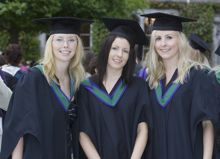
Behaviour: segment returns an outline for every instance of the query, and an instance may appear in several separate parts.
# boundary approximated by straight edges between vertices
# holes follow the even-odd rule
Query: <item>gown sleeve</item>
[[[149,88],[147,84],[144,80],[140,80],[140,82],[142,82],[139,93],[138,97],[139,97],[138,103],[140,103],[137,105],[143,105],[142,108],[141,113],[139,119],[138,123],[139,122],[145,122],[149,125],[148,126],[152,127],[152,112],[150,104],[149,92]]]
[[[220,71],[218,70],[214,71],[211,71],[209,74],[212,79],[211,80],[212,84],[213,84],[215,89],[214,90],[212,94],[214,98],[215,97],[216,104],[218,108],[218,118],[216,123],[214,124],[215,128],[215,146],[214,155],[216,159],[220,157]]]
[[[207,120],[211,120],[213,124],[217,119],[217,107],[216,103],[215,98],[213,95],[213,92],[214,88],[210,78],[210,76],[208,76],[207,70],[194,70],[195,72],[193,73],[196,73],[190,77],[194,78],[192,80],[192,99],[190,117],[191,129],[191,133],[192,141],[193,145],[192,145],[196,156],[196,153],[201,155],[202,153],[202,147],[203,143],[202,138],[202,124],[201,126],[202,121]]]
[[[79,109],[79,130],[80,132],[84,132],[86,134],[91,138],[89,139],[93,139],[94,137],[93,131],[92,122],[91,123],[93,116],[92,118],[92,114],[90,110],[91,109],[89,103],[89,99],[90,101],[91,96],[89,96],[89,92],[81,85],[79,89],[78,95],[79,97],[78,101]]]
[[[39,80],[36,73],[30,72],[27,75],[23,76],[17,84],[17,86],[14,92],[10,101],[8,111],[7,111],[4,123],[3,131],[2,146],[0,157],[2,159],[8,159],[17,144],[19,139],[26,134],[34,136],[39,142],[40,138],[40,133],[39,135],[40,129],[38,115],[40,112],[37,110],[38,106],[38,95],[39,97],[38,89],[37,84]]]

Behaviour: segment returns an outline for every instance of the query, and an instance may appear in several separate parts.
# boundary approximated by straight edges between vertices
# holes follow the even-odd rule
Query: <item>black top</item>
[[[162,79],[159,86],[155,89],[150,92],[152,111],[153,130],[152,147],[152,159],[158,159],[201,159],[203,155],[203,139],[202,132],[203,134],[202,124],[201,124],[203,120],[207,120],[216,121],[217,117],[216,105],[214,105],[214,99],[212,95],[213,87],[211,86],[210,79],[207,74],[204,70],[199,70],[192,68],[190,72],[186,78],[186,82],[183,84],[175,84],[174,81],[177,76],[177,70],[174,74],[172,78],[166,86],[165,83],[165,79]],[[160,92],[159,90],[160,85]],[[170,97],[172,98],[165,98]]]
[[[69,136],[68,130],[67,114],[58,97],[51,88],[47,81],[45,77],[37,68],[33,68],[28,71],[27,74],[21,77],[12,96],[6,116],[4,125],[4,129],[2,141],[2,147],[0,157],[2,159],[8,159],[17,144],[20,137],[24,136],[24,153],[23,159],[69,159],[69,152],[68,141],[70,141]],[[76,145],[73,146],[75,158],[77,158],[78,144],[77,122],[75,122],[74,128],[76,128],[71,131],[76,135],[74,137]]]
[[[120,80],[116,83],[114,87],[110,93],[108,93],[103,85],[99,86],[97,81],[97,77],[93,77],[89,79],[90,84],[86,86],[82,84],[79,91],[79,103],[80,131],[86,133],[90,138],[99,154],[102,159],[126,159],[130,158],[134,147],[135,141],[137,134],[137,128],[139,123],[144,122],[148,123],[148,128],[151,129],[151,114],[149,104],[148,88],[146,82],[139,78],[133,78],[131,84],[127,86],[123,92],[120,91],[119,86],[121,82]],[[141,158],[145,158],[147,154],[145,150],[145,152]],[[99,96],[93,92],[100,92]],[[105,99],[111,99],[111,102],[110,102]],[[119,95],[120,99],[116,97]],[[116,101],[113,99],[119,99]]]
[[[16,86],[16,84],[18,80],[18,78],[17,78],[14,76],[13,76],[10,74],[6,72],[1,69],[0,70],[0,75],[2,78],[5,84],[6,84],[13,92]]]

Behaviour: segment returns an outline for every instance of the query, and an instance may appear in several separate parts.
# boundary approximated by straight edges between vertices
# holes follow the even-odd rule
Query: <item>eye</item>
[[[129,50],[125,49],[123,51],[128,54],[129,52]]]
[[[157,41],[161,40],[161,37],[157,37],[156,36],[155,41]]]
[[[75,42],[77,40],[73,38],[72,38],[67,41],[71,42]]]
[[[174,39],[172,38],[174,37],[170,36],[165,37],[168,39]]]
[[[117,50],[119,48],[115,46],[111,46],[113,47],[110,49],[115,50]]]
[[[60,38],[56,38],[55,41],[60,42],[62,42],[64,40]]]

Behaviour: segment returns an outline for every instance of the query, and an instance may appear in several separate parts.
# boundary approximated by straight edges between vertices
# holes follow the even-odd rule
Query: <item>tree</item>
[[[84,0],[86,1],[80,0],[1,0],[0,5],[0,11],[1,21],[0,28],[2,32],[0,32],[0,41],[1,49],[4,49],[6,45],[10,42],[21,43],[25,52],[25,57],[30,59],[38,57],[34,54],[37,54],[38,50],[33,50],[37,48],[36,40],[35,36],[41,28],[32,21],[33,19],[41,17],[62,16],[72,16],[84,18],[88,18],[97,19],[103,16],[122,17],[129,17],[132,11],[142,7],[146,7],[146,3],[145,0],[138,0],[140,1],[132,0]],[[93,38],[95,52],[99,46],[100,41],[107,31],[104,28],[97,20],[93,28]]]
[[[39,58],[38,43],[36,40],[36,30],[38,30],[38,26],[31,21],[35,18],[41,17],[50,16],[55,12],[56,12],[61,9],[60,8],[60,3],[57,2],[59,1],[53,0],[46,0],[48,1],[42,0],[6,0],[0,2],[0,10],[1,22],[0,26],[1,34],[0,32],[1,37],[0,42],[2,48],[1,49],[2,51],[6,47],[8,43],[20,43],[20,44],[24,51],[24,57],[28,57],[30,61],[31,60],[36,60],[34,59]]]
[[[19,33],[23,31],[26,32],[33,32],[33,30],[36,30],[36,25],[34,25],[32,20],[35,18],[40,17],[50,16],[55,12],[56,12],[60,9],[60,5],[57,1],[53,0],[46,0],[48,1],[42,0],[11,0],[7,0],[5,1],[0,3],[0,14],[2,23],[0,25],[0,29],[2,30],[6,30],[8,33],[10,38],[10,42],[18,43],[19,37]]]

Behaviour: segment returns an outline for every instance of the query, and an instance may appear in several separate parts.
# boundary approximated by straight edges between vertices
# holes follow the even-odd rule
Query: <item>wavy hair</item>
[[[191,56],[192,60],[205,65],[208,67],[210,67],[210,66],[209,62],[207,58],[204,54],[205,53],[201,53],[199,50],[195,49],[192,49],[192,55]]]
[[[155,88],[158,86],[159,80],[161,80],[165,75],[165,67],[161,57],[159,56],[158,55],[155,49],[156,34],[157,32],[155,29],[152,33],[151,37],[149,50],[146,56],[146,59],[145,59],[148,70],[148,75],[147,80],[151,89]],[[190,69],[194,66],[201,65],[191,59],[190,58],[191,53],[192,49],[189,44],[187,39],[184,33],[176,31],[176,32],[178,39],[178,46],[179,50],[178,57],[178,61],[177,65],[178,75],[177,79],[173,82],[178,83],[184,84],[187,74],[189,74]]]
[[[82,42],[79,36],[77,35],[76,34],[77,39],[77,43],[76,52],[72,59],[71,59],[68,70],[70,76],[74,81],[74,88],[76,91],[79,87],[80,83],[84,78],[85,76],[85,72],[82,63],[82,59],[84,55],[83,46]],[[51,80],[55,80],[55,71],[56,65],[52,48],[52,44],[53,34],[52,36],[51,34],[46,43],[44,55],[44,57],[41,61],[41,64],[42,62],[44,68],[44,72],[49,82],[51,82]]]

